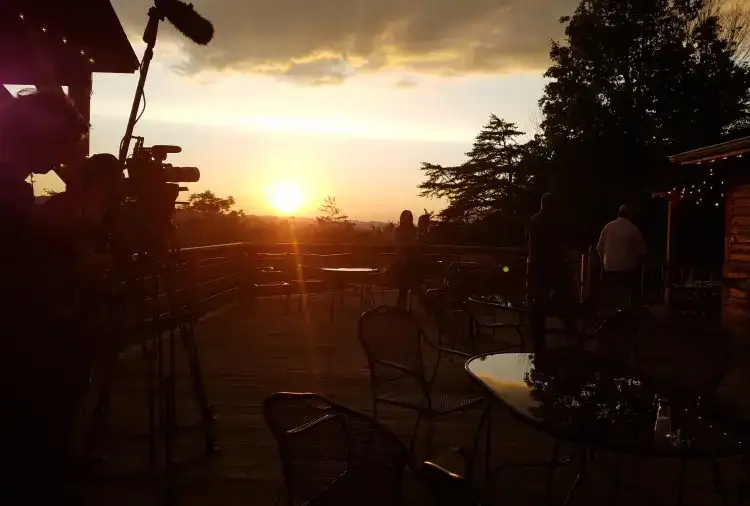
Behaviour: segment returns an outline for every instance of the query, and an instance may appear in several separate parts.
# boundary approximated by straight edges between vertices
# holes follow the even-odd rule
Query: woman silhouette
[[[395,253],[395,258],[394,267],[397,281],[398,291],[397,307],[406,308],[406,302],[409,291],[414,285],[416,279],[415,270],[418,252],[418,248],[417,231],[414,225],[412,212],[408,210],[403,210],[400,216],[399,224],[394,231]]]

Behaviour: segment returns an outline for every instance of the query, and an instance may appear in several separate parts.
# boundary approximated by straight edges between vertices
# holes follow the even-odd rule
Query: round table
[[[465,365],[467,373],[484,388],[492,398],[503,404],[514,417],[559,440],[590,448],[613,452],[618,462],[621,454],[682,459],[704,459],[713,461],[717,458],[750,454],[750,421],[730,406],[672,386],[629,370],[622,364],[577,349],[547,352],[543,354],[519,353],[485,354],[470,359]],[[653,434],[659,401],[668,403],[671,408],[671,432],[666,440],[657,440]]]
[[[360,293],[360,308],[364,307],[366,300],[365,288],[368,286],[371,278],[380,273],[380,269],[367,267],[321,267],[316,270],[333,285],[333,290],[340,293],[341,302],[343,305],[343,294],[346,287],[349,284],[359,285]]]

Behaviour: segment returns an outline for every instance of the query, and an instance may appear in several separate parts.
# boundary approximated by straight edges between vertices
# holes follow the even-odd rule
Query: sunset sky
[[[248,214],[276,214],[268,195],[279,185],[298,186],[304,203],[295,214],[313,216],[325,196],[332,195],[351,218],[367,220],[396,219],[402,208],[439,210],[442,203],[418,198],[419,162],[460,164],[474,137],[492,112],[519,125],[523,131],[532,131],[539,116],[537,105],[544,83],[541,74],[546,67],[550,39],[562,37],[559,16],[572,13],[575,0],[291,0],[193,0],[197,11],[213,22],[217,32],[214,40],[207,48],[193,45],[164,23],[146,88],[147,107],[135,133],[146,137],[147,144],[179,144],[184,152],[170,160],[175,164],[201,167],[202,179],[190,191],[210,189],[222,196],[232,195]],[[92,108],[92,152],[116,152],[126,123],[137,75],[95,75]],[[144,48],[140,39],[147,17],[149,0],[116,0],[112,1],[140,57]],[[59,188],[60,182],[42,177],[36,188]]]

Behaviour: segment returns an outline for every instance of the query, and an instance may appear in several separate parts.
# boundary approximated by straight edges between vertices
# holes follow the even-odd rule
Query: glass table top
[[[522,353],[487,354],[472,358],[466,364],[467,372],[510,410],[515,417],[558,439],[624,453],[671,457],[696,458],[744,454],[750,451],[750,422],[731,407],[642,376],[604,358],[580,351],[552,351],[541,355]],[[665,438],[656,437],[654,430],[659,403],[670,405],[671,429]]]

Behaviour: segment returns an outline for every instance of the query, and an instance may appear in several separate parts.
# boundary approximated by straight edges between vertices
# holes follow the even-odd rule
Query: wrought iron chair
[[[619,310],[598,327],[593,336],[597,345],[597,353],[607,356],[625,363],[638,360],[637,340],[649,318],[646,310],[639,308],[624,310]]]
[[[427,340],[411,313],[406,310],[387,306],[380,306],[362,314],[359,321],[359,340],[366,354],[371,375],[371,384],[373,399],[373,417],[378,418],[378,403],[386,403],[395,406],[416,411],[418,416],[411,439],[411,448],[413,452],[421,420],[425,418],[430,422],[436,418],[451,413],[479,406],[485,400],[477,396],[434,388],[433,382],[441,353],[445,352]],[[422,351],[422,343],[426,343],[438,353],[438,361],[429,378],[426,374]],[[427,452],[431,452],[432,440],[432,431],[430,427],[427,442]]]
[[[498,321],[497,316],[497,310],[481,304],[472,300],[468,300],[464,303],[470,317],[470,334],[472,342],[472,352],[476,353],[477,340],[483,335],[483,331],[488,332],[491,339],[501,346],[494,351],[498,352],[513,349],[520,351],[526,349],[523,330],[523,316],[519,315],[517,322],[507,321]],[[518,341],[513,343],[500,341],[496,340],[497,332],[503,330],[512,330],[518,338]]]
[[[318,274],[315,268],[306,266],[299,265],[295,257],[292,256],[286,267],[285,272],[286,281],[288,285],[287,290],[287,306],[291,309],[291,295],[298,295],[298,312],[309,311],[309,304],[314,297],[318,297],[327,296],[329,304],[329,318],[333,320],[334,310],[334,297],[332,291],[333,285]]]
[[[470,316],[463,307],[457,308],[451,306],[447,294],[441,289],[426,289],[424,296],[424,302],[426,314],[432,321],[437,332],[437,348],[449,356],[456,356],[466,360],[472,355],[460,349],[463,344],[470,344],[471,336],[469,332],[469,327],[471,323]]]
[[[384,506],[401,504],[403,474],[409,465],[409,453],[395,435],[371,418],[316,394],[308,393],[275,393],[264,400],[262,409],[265,421],[277,441],[289,504],[310,506],[356,504],[362,506]]]

